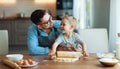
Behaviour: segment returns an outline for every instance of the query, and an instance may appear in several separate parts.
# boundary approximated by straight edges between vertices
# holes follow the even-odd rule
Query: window
[[[82,29],[89,28],[90,24],[89,20],[90,14],[90,0],[74,0],[73,4],[74,2],[73,7],[73,16],[76,17],[78,22],[77,29]]]

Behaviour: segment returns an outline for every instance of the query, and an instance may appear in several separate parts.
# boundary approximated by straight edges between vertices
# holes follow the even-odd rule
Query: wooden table
[[[99,63],[98,59],[96,58],[96,54],[89,54],[91,55],[87,58],[79,58],[81,59],[75,62],[56,62],[52,60],[47,60],[50,58],[46,55],[34,55],[26,54],[25,56],[24,54],[24,59],[30,58],[40,63],[36,66],[28,68],[21,68],[24,69],[119,69],[120,68],[120,64],[119,63],[113,67],[105,67]],[[5,58],[5,55],[0,55],[0,65],[0,69],[11,69],[11,68],[5,65],[1,62],[1,60]]]

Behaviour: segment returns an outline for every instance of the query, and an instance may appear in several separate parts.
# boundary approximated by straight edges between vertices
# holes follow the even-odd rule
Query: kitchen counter
[[[19,17],[7,17],[3,18],[0,18],[0,21],[5,20],[17,20],[24,19],[22,20],[26,19],[24,20],[30,20],[30,17],[21,17],[23,18]]]
[[[31,59],[33,60],[38,62],[39,63],[35,66],[26,68],[23,67],[22,69],[119,69],[120,67],[119,63],[113,67],[104,67],[98,60],[95,53],[91,53],[89,57],[87,58],[85,58],[81,57],[78,61],[74,62],[58,62],[48,59],[50,58],[46,55],[36,55],[28,54],[24,54],[24,59],[32,58]],[[5,57],[5,55],[0,55],[0,65],[1,69],[11,69],[11,68],[7,66],[2,63],[2,59],[6,58]]]

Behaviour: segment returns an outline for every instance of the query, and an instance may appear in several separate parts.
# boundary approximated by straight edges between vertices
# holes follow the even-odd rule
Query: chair
[[[6,30],[0,30],[0,54],[7,54],[8,52],[8,31]]]
[[[102,28],[100,29],[82,29],[78,31],[80,36],[85,42],[87,47],[87,51],[90,53],[97,53],[104,52],[108,52],[108,40],[107,29]]]

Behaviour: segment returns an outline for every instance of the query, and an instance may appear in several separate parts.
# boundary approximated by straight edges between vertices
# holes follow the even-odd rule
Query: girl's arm
[[[51,53],[50,51],[48,55],[52,56],[53,55],[56,53],[56,48],[58,47],[59,43],[58,42],[54,42],[54,45],[53,43],[52,48]]]
[[[82,47],[82,51],[86,51],[86,44],[82,41],[81,40],[80,44]]]
[[[82,52],[83,56],[88,56],[88,54],[86,50],[86,46],[85,42],[81,41],[80,44],[82,47]]]

